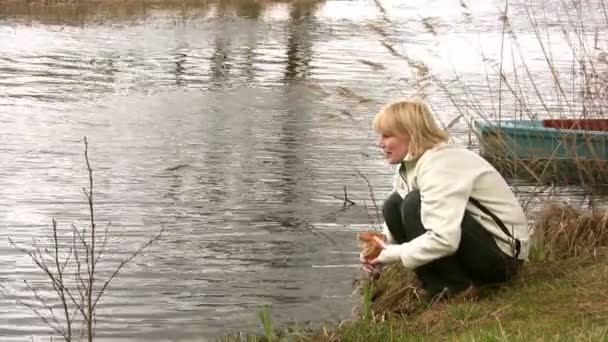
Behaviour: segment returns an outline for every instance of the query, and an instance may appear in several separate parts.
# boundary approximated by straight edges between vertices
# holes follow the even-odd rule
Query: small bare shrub
[[[97,267],[106,249],[106,243],[108,239],[108,225],[103,232],[98,231],[95,217],[93,175],[88,156],[88,143],[85,136],[84,141],[85,149],[84,154],[88,172],[89,187],[82,189],[88,201],[89,215],[89,227],[81,229],[72,224],[72,239],[66,243],[58,236],[57,223],[53,218],[51,229],[51,242],[45,245],[35,242],[29,247],[17,243],[9,237],[10,245],[28,255],[31,260],[50,282],[55,297],[41,294],[45,291],[44,284],[35,284],[26,279],[23,280],[27,289],[31,292],[33,298],[25,300],[17,299],[18,303],[28,308],[50,328],[67,342],[85,337],[89,342],[95,337],[96,308],[110,283],[129,262],[154,242],[160,239],[164,227],[153,237],[130,254],[117,265],[106,279],[99,279]],[[4,284],[0,284],[0,293],[11,299],[11,293]],[[78,322],[82,325],[79,335],[75,333]],[[51,248],[45,248],[49,244]]]

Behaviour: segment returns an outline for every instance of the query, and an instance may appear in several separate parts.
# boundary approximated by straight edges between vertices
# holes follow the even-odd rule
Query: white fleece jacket
[[[397,166],[393,187],[403,198],[410,191],[418,189],[421,195],[421,221],[427,232],[409,242],[401,244],[389,244],[379,257],[379,262],[386,263],[401,260],[406,268],[415,268],[442,257],[455,253],[459,245],[461,236],[461,222],[466,208],[495,238],[499,248],[508,255],[514,256],[512,241],[489,216],[483,213],[469,201],[470,196],[474,198],[502,220],[513,236],[521,241],[520,259],[524,260],[528,258],[531,232],[524,212],[517,199],[504,179],[488,162],[476,153],[461,146],[449,144],[441,144],[427,151],[418,160],[405,157],[406,175],[402,177]],[[383,231],[389,243],[394,242],[385,222]]]

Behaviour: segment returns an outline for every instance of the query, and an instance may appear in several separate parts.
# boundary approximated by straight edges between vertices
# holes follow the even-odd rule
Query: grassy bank
[[[365,320],[349,322],[328,334],[323,333],[310,337],[310,340],[343,341],[421,341],[425,340],[450,341],[465,341],[562,340],[601,341],[608,340],[608,267],[604,260],[600,262],[592,258],[575,258],[565,262],[541,263],[529,267],[513,287],[501,289],[476,302],[449,305],[442,313],[442,319],[437,324],[427,325],[417,321],[415,317],[394,317],[382,320]]]
[[[399,265],[393,265],[384,270],[381,277],[363,287],[362,302],[357,318],[334,325],[327,325],[320,329],[304,329],[296,327],[286,327],[274,331],[268,310],[261,316],[263,335],[226,336],[223,341],[417,341],[525,341],[532,340],[571,341],[608,341],[608,212],[588,212],[561,205],[554,204],[547,207],[536,221],[536,243],[529,261],[511,286],[484,290],[480,299],[474,302],[452,303],[445,306],[434,323],[423,322],[418,317],[426,308],[427,303],[416,297],[414,277]]]

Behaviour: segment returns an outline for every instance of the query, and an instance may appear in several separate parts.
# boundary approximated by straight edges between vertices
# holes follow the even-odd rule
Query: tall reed
[[[492,120],[529,120],[562,118],[575,119],[604,118],[608,101],[608,61],[606,57],[606,46],[601,46],[598,37],[599,32],[608,32],[608,22],[605,1],[585,2],[562,0],[558,6],[536,8],[533,3],[524,6],[525,17],[516,19],[522,24],[530,26],[532,35],[523,36],[511,22],[512,17],[508,0],[502,12],[502,35],[498,60],[483,56],[487,64],[486,81],[487,93],[473,91],[462,78],[457,77],[451,80],[433,79],[437,85],[467,121],[470,130],[476,133],[481,150],[501,171],[509,176],[523,176],[539,183],[576,183],[591,189],[597,185],[608,183],[608,164],[603,155],[608,146],[608,138],[597,133],[586,133],[578,137],[561,128],[559,134],[549,140],[546,135],[535,133],[520,133],[514,142],[511,137],[496,130],[492,136],[479,136],[473,125],[474,120],[485,122]],[[552,150],[548,152],[529,150],[530,144],[538,142],[552,145]],[[525,50],[535,47],[540,62],[534,60]],[[590,151],[588,155],[580,155],[585,150]],[[603,13],[599,18],[592,13]],[[454,85],[461,90],[454,92]]]
[[[391,31],[396,24],[390,20],[380,1],[375,2],[385,21],[370,25],[389,54],[404,60],[408,64],[417,83],[413,95],[432,98],[433,102],[450,104],[454,111],[454,116],[444,127],[451,130],[463,121],[470,134],[469,144],[471,148],[478,149],[502,172],[509,177],[523,177],[538,183],[576,183],[591,189],[596,185],[608,183],[608,162],[603,157],[608,148],[608,139],[598,134],[584,134],[575,141],[572,134],[567,134],[562,130],[552,142],[553,149],[541,156],[533,151],[524,151],[508,136],[498,131],[482,140],[473,122],[482,122],[513,120],[604,118],[608,102],[608,47],[600,37],[608,33],[608,14],[606,1],[584,2],[573,0],[561,0],[552,5],[542,2],[520,4],[515,13],[510,2],[506,0],[499,17],[500,32],[498,48],[491,56],[479,50],[485,74],[481,78],[477,75],[473,78],[457,72],[452,76],[439,75],[424,61],[412,57],[392,39]],[[539,137],[533,133],[517,138],[518,144],[525,140],[535,142]],[[421,18],[425,27],[433,24],[426,18]],[[582,150],[590,150],[589,156],[580,155]],[[466,12],[467,6],[461,3]],[[532,55],[530,49],[536,50]]]

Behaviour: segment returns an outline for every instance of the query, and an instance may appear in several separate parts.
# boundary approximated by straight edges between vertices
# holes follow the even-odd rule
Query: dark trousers
[[[521,262],[501,251],[490,233],[482,227],[480,223],[475,220],[467,210],[460,226],[462,230],[460,245],[454,254],[437,259],[414,270],[422,284],[423,288],[431,295],[439,294],[447,289],[452,295],[468,288],[472,284],[479,285],[505,282],[511,279],[518,269]],[[408,242],[427,232],[421,221],[420,209],[421,205],[419,191],[412,191],[403,200],[398,193],[393,193],[385,202],[383,208],[384,218],[395,243],[400,243]]]

